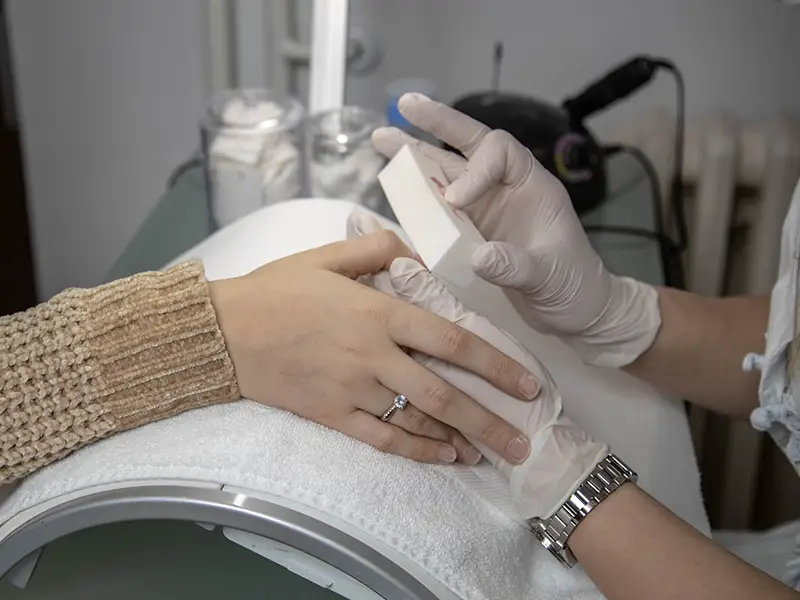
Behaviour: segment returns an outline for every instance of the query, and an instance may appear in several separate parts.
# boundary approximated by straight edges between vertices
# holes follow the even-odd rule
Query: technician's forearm
[[[789,588],[719,547],[666,509],[635,485],[629,484],[623,486],[592,511],[571,536],[569,545],[583,567],[608,600],[713,600],[750,600],[756,598],[762,600],[797,599],[798,595]]]
[[[709,298],[673,289],[659,288],[659,297],[662,325],[652,347],[625,369],[632,374],[662,389],[678,394],[694,403],[719,413],[745,419],[757,405],[759,374],[742,372],[742,361],[749,352],[763,352],[769,312],[769,297],[763,296],[724,298]]]

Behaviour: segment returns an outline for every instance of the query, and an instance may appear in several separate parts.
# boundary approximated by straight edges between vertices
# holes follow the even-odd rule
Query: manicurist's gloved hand
[[[378,151],[390,158],[407,143],[439,163],[451,183],[446,192],[446,199],[455,206],[465,209],[488,243],[477,249],[473,257],[473,267],[477,275],[490,282],[506,288],[513,303],[527,323],[543,332],[556,334],[576,350],[586,362],[600,366],[620,367],[631,363],[651,345],[660,325],[657,293],[652,287],[631,279],[610,275],[588,241],[565,189],[517,140],[505,131],[493,131],[462,113],[418,94],[407,94],[399,100],[400,111],[408,121],[462,152],[465,158],[419,141],[394,128],[381,128],[374,133],[373,142]]]
[[[533,402],[523,402],[499,390],[483,379],[465,370],[419,352],[411,353],[418,362],[526,434],[530,440],[531,453],[522,465],[513,465],[467,433],[467,438],[509,479],[513,500],[518,511],[523,518],[550,516],[608,452],[608,447],[592,440],[587,433],[570,421],[563,413],[560,393],[545,367],[507,334],[494,326],[485,318],[467,310],[423,265],[412,259],[398,258],[393,261],[389,270],[372,276],[371,283],[377,288],[446,319],[475,334],[518,362],[534,374],[541,386],[539,394]],[[371,233],[381,227],[369,213],[357,210],[348,221],[348,237]]]

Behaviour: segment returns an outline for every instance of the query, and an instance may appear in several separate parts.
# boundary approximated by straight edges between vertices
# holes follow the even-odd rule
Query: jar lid
[[[306,125],[307,135],[317,144],[336,146],[356,145],[369,140],[375,129],[386,125],[386,121],[380,113],[369,108],[358,106],[346,106],[315,114],[310,117]]]
[[[398,79],[389,83],[385,88],[387,97],[386,112],[386,116],[390,125],[406,131],[412,129],[412,124],[407,121],[400,112],[398,104],[400,98],[407,93],[420,93],[430,98],[437,99],[438,90],[436,84],[429,80],[425,79]]]
[[[269,133],[287,131],[296,128],[303,120],[305,111],[301,103],[295,98],[279,94],[267,89],[231,89],[218,92],[211,98],[206,119],[207,126],[219,129],[235,130],[239,132],[250,132]]]

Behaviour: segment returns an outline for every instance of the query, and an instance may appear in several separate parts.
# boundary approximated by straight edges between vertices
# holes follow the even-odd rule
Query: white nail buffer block
[[[440,166],[410,147],[404,146],[378,176],[388,200],[400,224],[431,271],[447,281],[462,288],[468,286],[475,277],[470,266],[471,253],[485,241],[475,226],[463,212],[455,209],[446,202],[443,195],[448,182]]]
[[[378,176],[387,198],[400,224],[418,253],[431,271],[447,284],[448,288],[470,309],[487,317],[500,327],[517,332],[520,326],[526,328],[502,290],[482,280],[474,274],[471,264],[472,254],[485,240],[466,214],[452,207],[443,197],[448,182],[440,165],[406,145],[395,156]]]

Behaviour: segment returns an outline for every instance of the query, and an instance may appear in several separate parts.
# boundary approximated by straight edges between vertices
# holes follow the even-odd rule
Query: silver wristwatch
[[[637,482],[637,474],[613,454],[609,454],[602,460],[597,465],[552,517],[545,519],[534,518],[529,520],[528,524],[536,537],[561,563],[571,568],[578,562],[568,546],[569,537],[590,511],[626,482]]]

